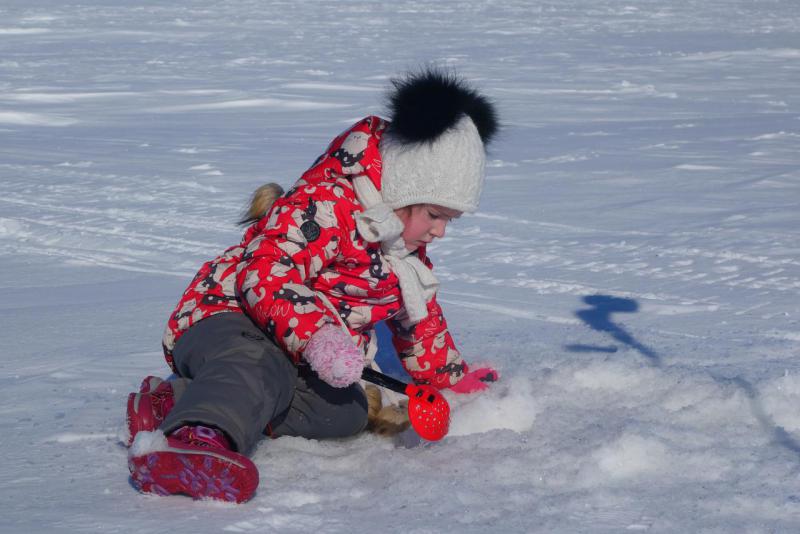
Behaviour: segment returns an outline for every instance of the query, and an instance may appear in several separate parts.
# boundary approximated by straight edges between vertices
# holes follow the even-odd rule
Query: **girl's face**
[[[432,204],[417,204],[394,210],[405,226],[402,234],[407,250],[412,251],[428,244],[435,238],[442,238],[445,234],[445,228],[450,221],[461,216],[462,212],[452,209]]]

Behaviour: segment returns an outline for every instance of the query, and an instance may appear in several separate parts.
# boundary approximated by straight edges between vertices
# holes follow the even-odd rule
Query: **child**
[[[485,146],[498,129],[493,105],[453,75],[430,69],[396,80],[390,98],[391,122],[370,115],[338,136],[286,194],[273,184],[260,190],[263,208],[254,208],[244,222],[251,223],[240,243],[201,267],[169,319],[163,342],[166,359],[178,379],[167,383],[149,377],[129,400],[128,417],[132,443],[128,457],[133,484],[143,492],[242,502],[252,498],[260,479],[256,467],[247,457],[263,433],[320,439],[352,436],[366,428],[368,403],[358,379],[375,352],[374,324],[385,320],[391,329],[398,354],[413,380],[464,394],[483,389],[498,376],[492,368],[470,370],[455,347],[435,295],[438,285],[425,249],[432,240],[443,236],[448,223],[463,213],[476,211],[484,178]]]

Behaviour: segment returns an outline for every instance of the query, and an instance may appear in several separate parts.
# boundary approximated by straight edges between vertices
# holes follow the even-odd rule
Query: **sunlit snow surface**
[[[80,2],[6,0],[0,4],[0,370],[0,532],[798,532],[800,525],[800,8],[795,0],[641,0],[313,2]],[[439,296],[457,343],[469,361],[494,362],[504,377],[487,395],[453,399],[452,435],[437,444],[420,443],[408,434],[392,442],[369,435],[327,443],[287,437],[263,443],[253,456],[262,476],[256,499],[242,507],[142,496],[129,486],[125,450],[118,438],[126,396],[146,374],[167,375],[159,341],[166,318],[198,265],[240,239],[235,223],[250,192],[265,181],[290,185],[338,132],[364,115],[383,112],[382,97],[390,76],[429,61],[456,68],[496,101],[505,127],[491,150],[481,211],[457,221],[431,252],[444,287]]]

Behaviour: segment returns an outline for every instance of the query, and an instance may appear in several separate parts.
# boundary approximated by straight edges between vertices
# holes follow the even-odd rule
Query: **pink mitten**
[[[337,388],[347,387],[360,379],[365,362],[363,353],[342,329],[332,324],[326,324],[313,334],[306,346],[303,354],[304,358],[323,381]]]
[[[456,393],[466,394],[484,390],[489,387],[489,383],[499,380],[499,373],[490,367],[484,367],[467,373],[461,380],[449,388]]]

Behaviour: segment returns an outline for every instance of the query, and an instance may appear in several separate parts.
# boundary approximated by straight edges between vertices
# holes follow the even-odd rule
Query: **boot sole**
[[[163,495],[186,495],[196,499],[210,499],[228,502],[242,503],[252,498],[260,481],[257,469],[249,459],[240,454],[210,451],[202,448],[171,446],[167,449],[129,458],[129,468],[134,486],[142,492]]]

